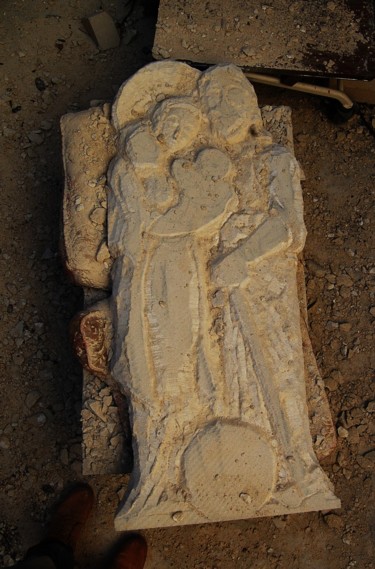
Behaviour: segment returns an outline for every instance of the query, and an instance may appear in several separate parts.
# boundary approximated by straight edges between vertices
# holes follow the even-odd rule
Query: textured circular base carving
[[[257,510],[267,501],[274,487],[276,470],[276,458],[275,453],[270,444],[262,433],[250,425],[219,421],[200,432],[192,441],[184,453],[183,462],[183,469],[193,504],[201,512],[209,518],[216,518],[224,511],[230,510],[234,516],[244,516],[251,511]]]

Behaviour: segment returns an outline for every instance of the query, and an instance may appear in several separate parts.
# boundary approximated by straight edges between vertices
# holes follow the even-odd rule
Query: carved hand
[[[212,266],[211,276],[215,285],[220,287],[225,286],[233,286],[238,285],[248,277],[248,264],[264,258],[270,255],[287,249],[293,240],[290,232],[284,223],[281,216],[268,218],[252,235],[240,242],[238,247],[225,256],[217,259]]]

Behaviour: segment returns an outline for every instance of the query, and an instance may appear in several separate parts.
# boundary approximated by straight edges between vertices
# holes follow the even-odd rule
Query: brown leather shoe
[[[147,544],[145,540],[141,535],[134,534],[126,537],[124,542],[120,547],[111,566],[111,569],[143,569],[146,561],[147,553]]]
[[[69,546],[74,550],[80,535],[94,505],[94,494],[91,488],[87,484],[79,483],[72,488],[61,500],[57,505],[48,525],[47,526],[47,533],[46,540],[56,540]]]

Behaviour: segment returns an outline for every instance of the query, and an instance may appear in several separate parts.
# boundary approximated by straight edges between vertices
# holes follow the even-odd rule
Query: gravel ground
[[[63,182],[59,119],[67,111],[85,109],[95,100],[111,101],[121,82],[150,60],[155,20],[137,4],[121,29],[126,33],[121,47],[101,53],[82,30],[81,19],[97,10],[99,2],[92,0],[46,1],[3,1],[1,5],[0,36],[1,189],[0,258],[0,386],[2,397],[0,424],[0,564],[9,567],[42,535],[49,508],[65,485],[81,478],[81,427],[80,422],[82,375],[70,349],[68,325],[82,303],[82,292],[69,283],[62,270],[59,255],[59,229]],[[373,217],[375,168],[374,107],[361,106],[360,113],[341,126],[331,123],[323,112],[320,99],[257,87],[260,104],[284,104],[292,107],[296,154],[306,175],[304,194],[308,237],[305,251],[307,291],[312,342],[329,396],[333,417],[339,434],[337,450],[324,466],[342,501],[342,510],[267,519],[148,531],[144,532],[151,548],[147,568],[262,569],[369,569],[374,566],[374,517],[373,476],[375,457],[374,428],[375,396],[373,387],[375,302]],[[113,517],[128,478],[96,476],[89,479],[97,495],[97,505],[77,553],[78,567],[97,567],[118,537],[113,530]],[[101,2],[117,22],[124,22],[124,1]]]

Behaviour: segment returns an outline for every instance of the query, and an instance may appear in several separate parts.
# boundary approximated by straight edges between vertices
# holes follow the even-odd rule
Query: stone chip
[[[111,16],[107,12],[103,11],[91,16],[83,19],[83,23],[89,34],[101,50],[106,50],[118,47],[120,43],[120,37],[115,24]]]

